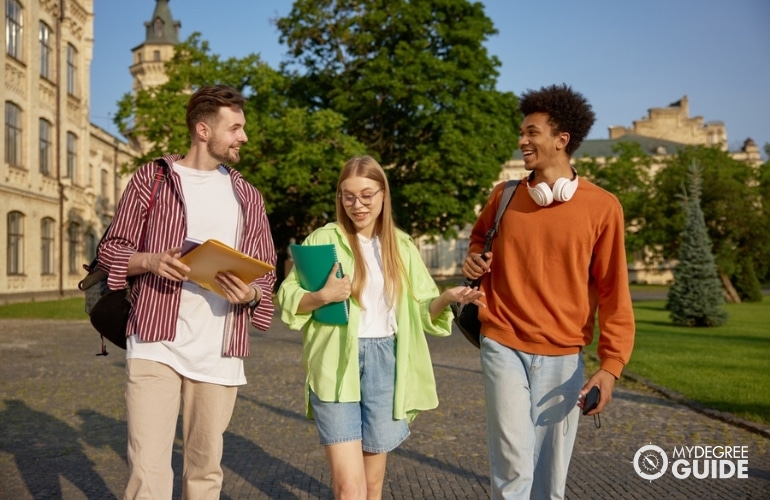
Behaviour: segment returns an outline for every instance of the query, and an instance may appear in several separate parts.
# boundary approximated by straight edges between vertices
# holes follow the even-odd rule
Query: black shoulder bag
[[[121,349],[127,349],[126,333],[129,314],[131,309],[130,294],[130,285],[120,290],[110,290],[107,283],[108,274],[98,267],[98,253],[91,263],[82,267],[88,272],[86,277],[78,283],[78,288],[85,293],[85,311],[90,317],[90,321],[101,337],[101,350],[97,355],[105,356],[109,354],[106,349],[105,338]],[[163,169],[163,163],[159,162],[154,178],[153,186],[147,210],[147,218],[144,222],[138,249],[142,251],[147,230],[147,222],[161,183],[165,181]],[[111,224],[103,234],[102,239],[108,234]]]
[[[472,303],[462,304],[453,302],[452,307],[455,317],[454,321],[467,340],[477,348],[480,348],[480,336],[481,324],[478,318],[478,306]],[[491,248],[493,240],[498,230],[499,224],[503,214],[513,195],[520,181],[516,180],[511,180],[506,183],[497,211],[493,226],[486,232],[486,241],[482,255],[486,254]],[[475,288],[479,287],[483,276],[472,280],[466,279],[465,285]]]

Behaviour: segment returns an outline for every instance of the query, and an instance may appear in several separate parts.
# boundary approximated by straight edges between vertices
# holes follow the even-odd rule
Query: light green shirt
[[[408,275],[409,283],[403,282],[403,292],[396,308],[396,369],[394,418],[413,420],[419,411],[432,409],[439,406],[433,369],[425,333],[437,336],[447,336],[451,334],[452,311],[448,306],[433,322],[430,317],[429,304],[439,295],[439,291],[411,238],[401,231],[397,231],[397,245]],[[291,270],[277,292],[281,311],[281,318],[291,329],[303,331],[303,366],[307,372],[306,385],[306,409],[308,418],[313,418],[309,400],[310,389],[323,401],[350,402],[360,401],[360,384],[358,360],[358,328],[361,311],[360,304],[351,296],[348,325],[331,325],[312,320],[311,313],[298,313],[297,309],[303,296],[307,291],[301,288],[295,270]],[[334,244],[344,273],[352,275],[354,267],[352,251],[345,236],[334,222],[313,232],[302,244]]]

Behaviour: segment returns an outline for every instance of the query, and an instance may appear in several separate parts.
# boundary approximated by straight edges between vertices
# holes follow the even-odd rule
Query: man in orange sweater
[[[596,119],[587,99],[564,84],[524,92],[519,105],[525,117],[521,127],[519,144],[529,176],[519,184],[502,218],[491,252],[482,255],[487,230],[492,226],[505,183],[498,184],[474,226],[462,272],[471,280],[485,275],[480,288],[485,292],[487,307],[479,310],[482,337],[480,355],[484,375],[492,498],[564,498],[568,466],[585,397],[594,385],[600,390],[600,403],[586,414],[599,414],[611,399],[614,385],[632,352],[635,330],[628,280],[622,207],[615,196],[579,176],[569,162]],[[600,369],[585,382],[582,348],[592,342],[598,308]]]

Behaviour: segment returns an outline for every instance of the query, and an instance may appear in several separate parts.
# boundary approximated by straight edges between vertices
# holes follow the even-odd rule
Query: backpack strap
[[[499,228],[499,224],[503,214],[509,203],[520,181],[518,180],[510,180],[506,182],[497,210],[493,226],[487,231],[485,245],[481,255],[485,254],[492,249],[491,248],[493,240]],[[475,279],[466,278],[465,283],[466,285],[474,288],[479,287],[482,279],[485,276],[483,275]]]
[[[482,253],[488,252],[491,248],[492,242],[498,231],[501,218],[511,199],[520,181],[518,180],[511,180],[507,181],[500,200],[493,226],[486,232],[486,240],[484,250]]]
[[[166,177],[165,168],[167,168],[166,162],[162,159],[156,160],[157,168],[153,178],[153,185],[147,209],[147,219],[144,224],[138,248],[142,249],[147,229],[147,222],[152,208],[159,192],[160,184],[166,181]],[[97,269],[98,259],[98,253],[89,264],[84,264],[83,269],[90,273]],[[78,289],[83,290],[92,285],[88,276],[78,284]],[[108,233],[112,223],[111,221],[100,238],[100,243]]]

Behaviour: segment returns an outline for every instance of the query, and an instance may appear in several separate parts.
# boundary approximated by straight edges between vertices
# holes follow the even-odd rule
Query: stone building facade
[[[143,145],[134,136],[128,143],[89,121],[90,73],[94,42],[94,0],[6,0],[4,49],[5,63],[0,71],[0,86],[3,90],[4,120],[0,154],[4,159],[0,171],[0,303],[49,299],[78,294],[77,284],[84,275],[83,265],[93,260],[98,242],[111,220],[128,178],[121,174],[125,165],[134,164]],[[133,61],[129,69],[134,79],[133,91],[165,82],[164,62],[172,57],[181,24],[172,19],[167,0],[157,0],[151,20],[145,23],[145,41],[132,49]]]
[[[0,145],[0,233],[0,303],[61,297],[77,293],[77,284],[84,274],[82,266],[93,258],[98,241],[113,216],[115,205],[125,186],[126,179],[120,175],[122,165],[132,163],[138,152],[134,148],[89,121],[90,73],[94,40],[93,25],[95,0],[5,0],[5,35],[3,43],[4,64],[0,74],[4,110],[3,141]]]

